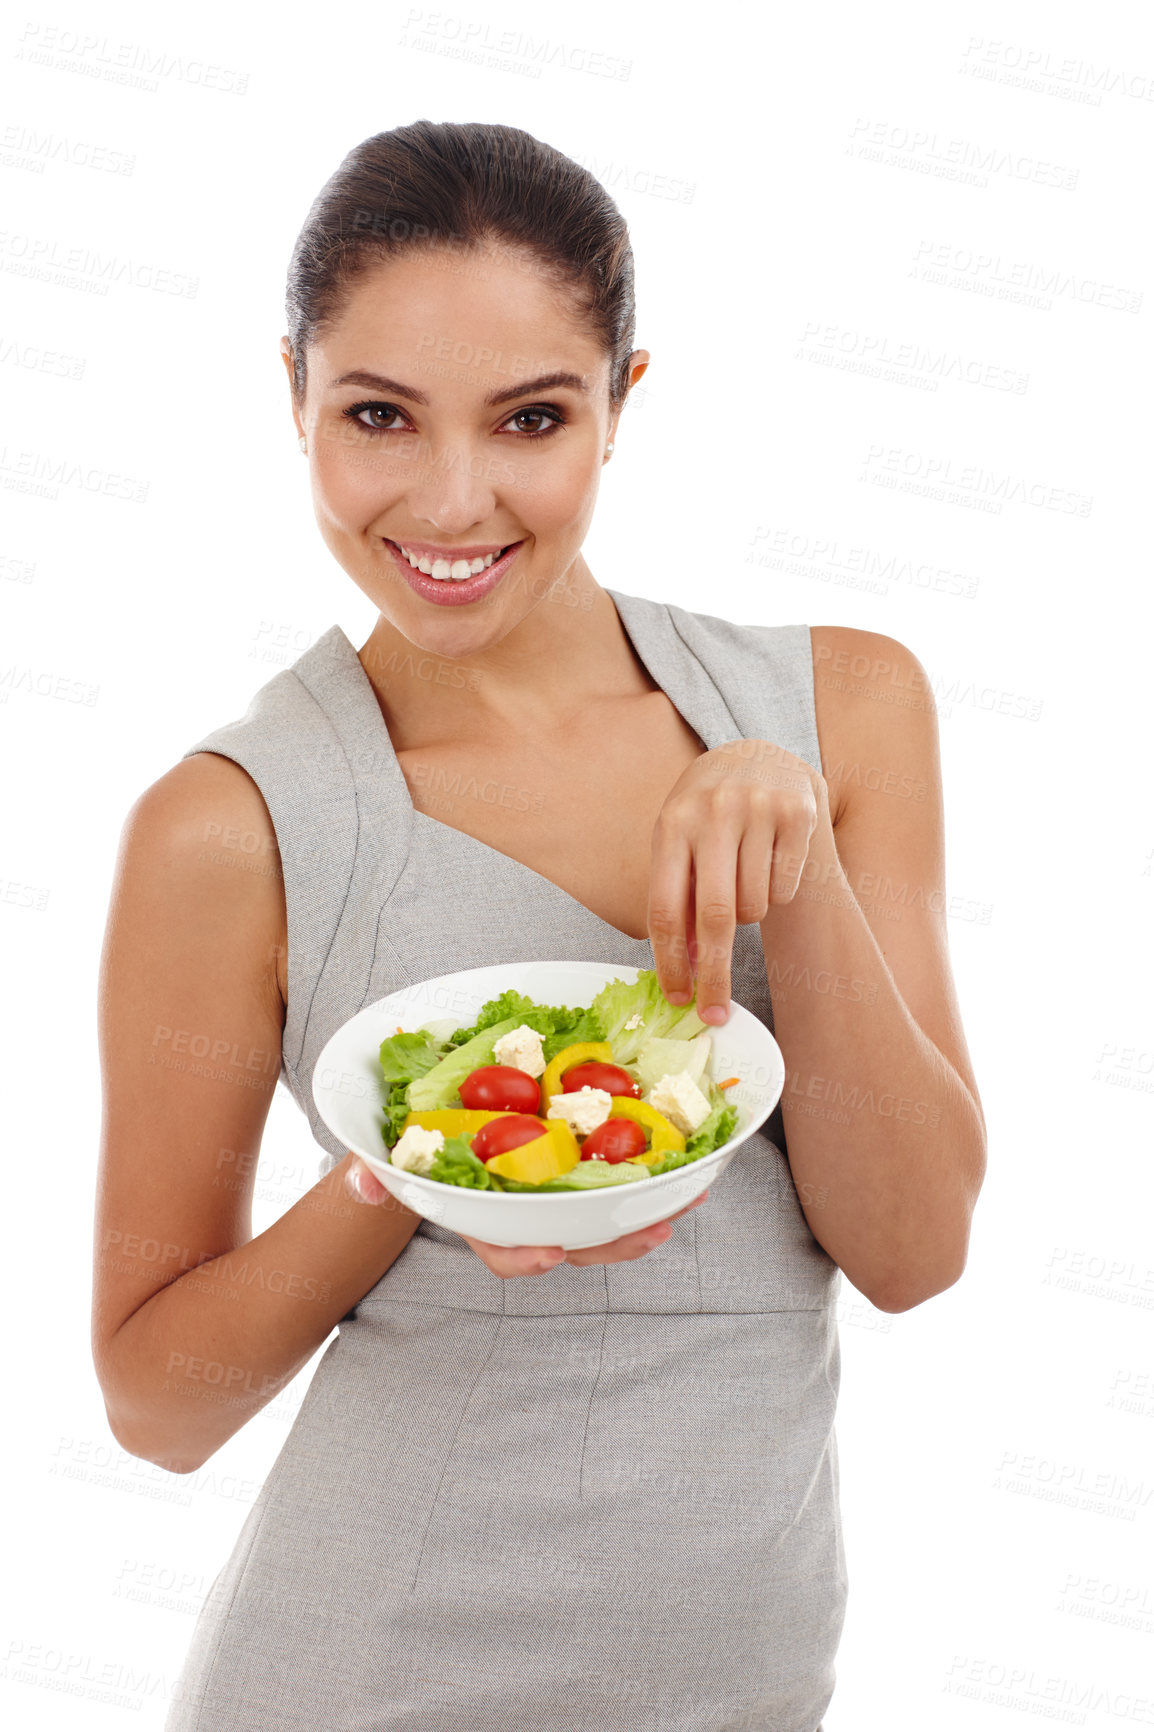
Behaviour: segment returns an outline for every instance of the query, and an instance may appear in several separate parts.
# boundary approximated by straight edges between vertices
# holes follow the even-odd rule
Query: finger
[[[686,838],[678,827],[676,816],[662,812],[654,828],[652,844],[647,915],[647,925],[659,987],[670,1003],[688,1003],[694,993],[686,935],[686,924],[691,901],[691,852]]]
[[[460,1235],[494,1274],[502,1278],[513,1278],[544,1273],[565,1259],[564,1249],[559,1246],[524,1246],[508,1247],[486,1242],[472,1236]]]
[[[666,1241],[672,1234],[672,1222],[706,1199],[709,1190],[670,1216],[607,1244],[570,1251],[566,1259],[569,1263],[581,1266],[612,1263],[639,1258]]]
[[[505,1247],[482,1241],[470,1235],[461,1235],[491,1271],[502,1279],[546,1273],[563,1261],[578,1266],[600,1265],[635,1259],[645,1254],[670,1237],[673,1228],[668,1224],[706,1199],[709,1189],[673,1215],[633,1233],[599,1246],[587,1247],[566,1252],[560,1247]]]
[[[799,887],[816,821],[802,808],[781,823],[774,837],[772,863],[769,885],[769,902],[773,905],[788,903],[794,898]]]
[[[729,1005],[730,970],[736,931],[736,883],[740,833],[733,823],[714,823],[694,851],[694,950],[697,1013],[705,1022],[717,1025],[726,1022]]]
[[[639,1258],[671,1238],[672,1228],[667,1220],[663,1220],[604,1244],[576,1249],[567,1253],[566,1261],[577,1266],[612,1264]]]
[[[742,836],[738,853],[736,883],[736,919],[738,924],[760,923],[768,912],[773,861],[774,827],[768,819],[753,822]]]
[[[359,1157],[354,1156],[345,1177],[345,1188],[347,1193],[357,1201],[372,1204],[378,1203],[389,1194],[386,1187],[381,1183]]]

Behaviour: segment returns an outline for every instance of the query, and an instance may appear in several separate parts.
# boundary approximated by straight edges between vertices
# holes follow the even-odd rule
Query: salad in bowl
[[[385,1038],[378,1053],[387,1094],[381,1129],[391,1164],[443,1184],[498,1191],[564,1191],[643,1181],[693,1162],[729,1141],[739,1114],[725,1094],[740,1078],[714,1079],[711,1068],[711,1032],[691,1006],[673,1006],[662,996],[655,970],[642,970],[632,983],[617,978],[601,988],[588,1007],[548,1006],[510,988],[484,1004],[473,1023],[448,1030],[440,1023]]]
[[[333,1035],[315,1065],[312,1090],[322,1119],[342,1144],[360,1156],[399,1202],[451,1230],[502,1245],[561,1245],[569,1249],[601,1244],[674,1214],[701,1194],[775,1107],[785,1081],[784,1062],[768,1027],[735,1002],[724,1025],[706,1025],[691,1004],[672,1006],[661,992],[655,970],[582,962],[536,963],[478,968],[432,979],[368,1006]]]

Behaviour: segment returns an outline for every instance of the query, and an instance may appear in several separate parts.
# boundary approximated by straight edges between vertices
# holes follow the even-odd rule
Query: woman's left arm
[[[849,628],[813,627],[815,711],[825,775],[770,741],[738,741],[705,754],[680,778],[663,806],[654,834],[649,926],[659,978],[671,999],[696,985],[699,1012],[727,1004],[735,924],[760,923],[778,1041],[788,1069],[782,1108],[791,1171],[811,1231],[853,1284],[882,1311],[906,1311],[955,1283],[965,1267],[971,1217],[986,1169],[986,1130],[952,979],[946,925],[944,825],[936,713],[926,672],[908,649],[890,637]]]

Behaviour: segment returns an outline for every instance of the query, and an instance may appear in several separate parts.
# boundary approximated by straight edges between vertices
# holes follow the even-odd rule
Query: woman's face
[[[355,281],[334,325],[308,347],[306,399],[294,416],[307,441],[315,511],[322,535],[333,555],[390,623],[419,648],[458,659],[496,644],[569,578],[591,520],[606,450],[618,423],[609,403],[609,359],[575,308],[527,255],[497,249],[416,253],[379,263]],[[634,353],[631,383],[643,372],[649,356]],[[288,339],[280,347],[292,376]]]

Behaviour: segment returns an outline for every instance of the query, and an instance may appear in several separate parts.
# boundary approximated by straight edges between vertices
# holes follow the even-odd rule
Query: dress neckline
[[[721,693],[677,631],[666,604],[607,590],[625,634],[646,671],[708,750],[740,735]],[[376,693],[353,644],[338,624],[312,647],[337,648],[348,662],[349,674],[368,703],[382,739],[389,780],[404,804],[410,826],[431,826],[529,876],[586,913],[593,920],[639,951],[650,948],[648,937],[639,939],[610,923],[543,873],[475,836],[415,807]]]

